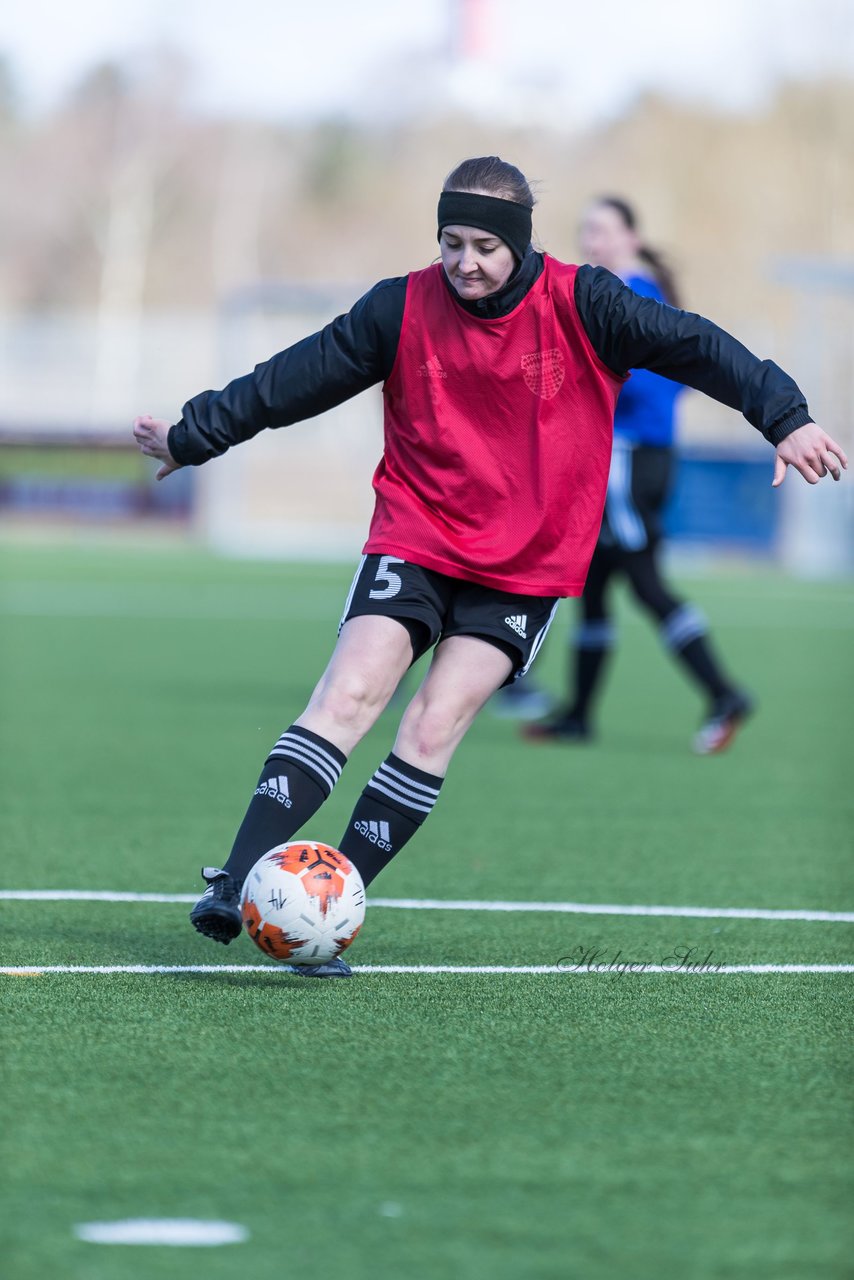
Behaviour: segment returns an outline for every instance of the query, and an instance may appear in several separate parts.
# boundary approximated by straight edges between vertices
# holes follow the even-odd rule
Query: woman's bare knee
[[[395,752],[412,764],[436,774],[443,774],[456,748],[473,721],[476,711],[437,704],[422,696],[416,695],[406,712],[400,726],[395,745]]]
[[[309,728],[322,724],[327,729],[331,727],[358,741],[370,728],[384,708],[390,696],[390,690],[358,673],[348,672],[324,676],[313,693],[306,710],[297,722]],[[335,740],[335,736],[318,727],[316,731]]]
[[[364,675],[350,672],[322,683],[316,695],[316,705],[335,718],[346,724],[354,724],[381,711],[388,699],[389,693],[386,687]]]
[[[327,738],[347,754],[371,727],[387,704],[413,656],[408,632],[398,621],[378,616],[358,616],[344,625],[328,667],[315,688],[305,711],[295,723]]]

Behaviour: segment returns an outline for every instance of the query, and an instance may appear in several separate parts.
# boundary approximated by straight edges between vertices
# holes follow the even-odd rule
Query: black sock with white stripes
[[[257,786],[224,868],[232,877],[242,882],[253,865],[268,850],[289,840],[314,814],[330,794],[346,761],[346,756],[328,740],[300,726],[291,726],[278,740],[266,761]]]
[[[357,867],[366,886],[370,883],[412,837],[432,810],[444,779],[421,770],[405,762],[392,753],[379,767],[363,791],[349,822],[347,830],[338,847]]]
[[[660,622],[660,634],[665,644],[699,684],[703,686],[713,700],[733,691],[733,686],[723,673],[712,649],[703,615],[691,604],[680,604]]]

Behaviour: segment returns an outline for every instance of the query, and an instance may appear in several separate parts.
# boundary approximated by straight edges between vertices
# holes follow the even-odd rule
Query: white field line
[[[744,974],[831,974],[854,973],[854,964],[818,964],[692,965],[668,966],[639,963],[634,967],[602,963],[588,966],[552,965],[506,966],[424,965],[353,965],[353,972],[364,974],[428,974],[542,975],[584,976],[590,974],[630,975],[675,973],[680,975],[709,976]],[[48,974],[73,975],[168,975],[175,974],[258,973],[277,974],[277,969],[270,965],[120,965],[86,966],[45,965],[0,967],[0,976],[39,976]]]
[[[525,912],[599,915],[745,919],[752,920],[796,920],[814,922],[839,922],[854,923],[854,912],[835,912],[818,910],[741,908],[560,902],[369,898],[368,905],[373,908],[386,908],[404,910],[443,910],[477,912]],[[37,901],[91,901],[141,903],[195,903],[199,894],[138,893],[118,891],[78,890],[0,890],[0,900]]]
[[[758,920],[797,920],[835,922],[854,922],[854,912],[813,911],[797,909],[717,908],[682,906],[622,904],[596,904],[572,902],[548,902],[387,899],[369,899],[369,905],[410,910],[443,910],[520,912],[524,911],[598,915],[687,917],[706,918],[732,918]]]

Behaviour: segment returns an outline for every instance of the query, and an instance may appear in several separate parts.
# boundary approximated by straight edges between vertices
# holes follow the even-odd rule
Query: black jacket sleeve
[[[349,310],[319,331],[258,365],[252,373],[236,379],[219,391],[205,391],[184,404],[181,420],[169,429],[168,440],[169,453],[182,465],[197,465],[222,454],[233,445],[249,439],[265,428],[283,427],[322,413],[387,378],[394,363],[401,329],[406,292],[406,276],[379,282]]]
[[[576,273],[575,299],[579,317],[597,355],[607,367],[622,376],[632,368],[645,368],[696,389],[742,413],[774,446],[797,428],[812,421],[804,395],[793,380],[771,360],[761,361],[727,332],[702,317],[636,294],[605,268],[584,265]]]

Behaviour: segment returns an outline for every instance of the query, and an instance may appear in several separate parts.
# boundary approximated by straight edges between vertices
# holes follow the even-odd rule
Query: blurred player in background
[[[752,698],[723,670],[712,646],[702,613],[676,596],[662,576],[659,558],[663,511],[670,493],[676,460],[674,447],[675,407],[683,386],[646,369],[635,370],[620,392],[614,419],[614,444],[601,530],[580,602],[580,619],[570,652],[568,704],[548,721],[524,727],[528,739],[585,742],[593,738],[593,710],[616,638],[607,592],[614,579],[625,578],[637,601],[657,627],[665,649],[704,693],[707,701],[703,722],[692,743],[696,752],[707,755],[724,750],[754,706]],[[596,199],[585,212],[579,237],[584,261],[609,270],[637,294],[678,308],[680,302],[672,273],[660,254],[641,241],[633,208],[625,200],[609,196]]]
[[[381,381],[384,395],[385,449],[374,477],[376,504],[363,556],[345,604],[337,645],[308,705],[273,745],[224,868],[203,868],[207,887],[190,915],[200,933],[225,944],[241,932],[240,890],[247,873],[266,851],[294,837],[325,802],[355,746],[377,720],[407,669],[418,656],[434,648],[427,674],[403,713],[394,745],[363,790],[338,846],[369,884],[412,837],[432,811],[454,752],[482,707],[498,688],[525,673],[541,644],[560,597],[581,594],[598,535],[607,484],[615,402],[630,367],[655,367],[739,409],[777,450],[777,481],[791,463],[812,483],[847,464],[841,449],[812,420],[800,389],[780,368],[756,357],[710,322],[639,296],[603,268],[564,264],[531,248],[532,194],[523,173],[495,156],[464,161],[447,178],[437,206],[441,263],[378,284],[346,314],[217,392],[207,391],[188,401],[177,424],[145,416],[134,420],[134,434],[142,451],[160,461],[159,480],[182,466],[203,464],[263,430],[310,418]],[[351,970],[339,956],[328,965],[296,970],[307,977],[347,977]]]

